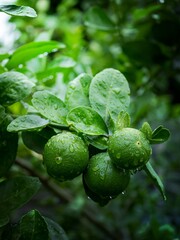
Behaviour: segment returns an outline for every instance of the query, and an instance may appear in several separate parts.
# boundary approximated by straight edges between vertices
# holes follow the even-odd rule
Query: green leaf
[[[63,125],[67,125],[66,121],[66,117],[68,112],[63,101],[51,93],[45,90],[46,91],[39,91],[33,94],[32,102],[34,107],[38,110],[40,114],[52,121]]]
[[[0,177],[2,177],[5,175],[12,165],[13,164],[16,157],[17,150],[18,144],[18,135],[15,133],[10,133],[6,131],[7,126],[11,121],[11,117],[7,114],[6,114],[4,109],[1,105],[0,108],[0,156],[1,154],[0,161]]]
[[[155,185],[159,190],[162,195],[163,199],[166,200],[166,197],[164,187],[162,182],[160,178],[153,168],[151,164],[150,163],[149,161],[144,167],[145,168],[143,168],[147,175],[150,176],[150,177]]]
[[[144,133],[147,139],[150,140],[152,137],[152,130],[148,122],[144,122],[140,130],[140,131]]]
[[[34,83],[33,83],[30,81],[28,79],[24,74],[18,72],[12,71],[11,72],[7,72],[0,74],[0,100],[2,105],[7,106],[12,105],[12,104],[21,100],[28,96],[31,92],[33,87],[34,87]]]
[[[124,128],[130,127],[130,117],[128,113],[124,111],[121,111],[118,116],[117,119],[115,127],[115,130],[120,130]]]
[[[68,109],[72,109],[79,106],[90,106],[89,99],[89,88],[91,80],[92,78],[87,74],[83,73],[73,80],[74,81],[69,82],[66,92],[65,101],[65,103]]]
[[[46,217],[44,217],[44,219],[47,225],[49,232],[49,239],[52,240],[68,240],[68,238],[65,232],[61,226],[52,220]]]
[[[65,48],[65,45],[61,43],[54,41],[43,41],[39,42],[34,42],[28,43],[22,46],[15,50],[15,51],[12,55],[9,61],[7,62],[6,67],[9,69],[15,68],[22,64],[24,65],[24,63],[32,59],[37,57],[41,54],[46,54],[51,52],[56,51],[59,49]]]
[[[152,134],[152,138],[150,139],[150,143],[153,144],[159,144],[164,142],[168,140],[170,136],[170,134],[169,130],[163,127],[164,126],[160,126],[158,127],[154,130]]]
[[[91,145],[101,150],[103,150],[107,149],[108,145],[108,139],[104,136],[88,136],[88,140]]]
[[[23,216],[20,222],[20,233],[21,235],[20,240],[40,240],[42,239],[47,240],[51,239],[49,237],[49,232],[47,226],[47,225],[44,219],[37,210],[32,210]]]
[[[113,31],[117,30],[117,28],[115,24],[113,22],[107,15],[104,10],[98,7],[92,7],[86,12],[85,17],[85,25],[92,28],[99,30],[106,31]]]
[[[89,107],[83,107],[79,106],[81,107],[77,107],[71,110],[67,116],[67,121],[70,127],[74,127],[77,131],[82,132],[89,135],[107,135],[107,133],[108,131],[105,123],[101,117],[96,111]]]
[[[22,138],[23,142],[26,146],[28,148],[38,153],[42,154],[44,149],[44,147],[47,142],[55,133],[53,129],[49,127],[45,127],[47,128],[43,128],[41,131],[23,132],[22,133]]]
[[[5,224],[5,221],[7,224],[7,219],[11,212],[16,209],[19,208],[29,201],[32,197],[36,194],[40,187],[40,182],[38,178],[26,176],[20,176],[22,177],[18,177],[11,179],[6,180],[2,182],[0,182],[0,191],[1,195],[0,202],[0,220],[1,226]]]
[[[0,54],[0,62],[4,60],[5,59],[6,59],[11,55],[8,53],[3,53],[5,54]]]
[[[12,121],[8,126],[7,129],[10,132],[29,131],[36,131],[43,128],[49,124],[49,120],[44,119],[39,116],[35,115],[22,115],[24,116],[20,116]]]
[[[10,5],[0,5],[0,11],[8,14],[14,16],[20,16],[33,17],[31,18],[37,17],[36,11],[32,8],[28,6],[24,6]]]
[[[130,95],[129,97],[130,91],[129,86],[127,81],[123,74],[119,71],[114,69],[109,68],[111,69],[106,69],[100,72],[93,78],[91,83],[90,86],[89,95],[90,103],[93,109],[97,111],[102,117],[105,121],[107,124],[108,120],[110,114],[112,118],[115,123],[117,120],[118,115],[120,111],[126,111],[129,106],[130,100]]]

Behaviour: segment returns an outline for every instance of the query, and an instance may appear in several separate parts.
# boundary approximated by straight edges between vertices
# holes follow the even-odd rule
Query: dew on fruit
[[[72,154],[74,151],[74,146],[72,144],[69,149]]]
[[[117,159],[120,159],[121,158],[121,154],[119,153],[117,153],[116,156]]]
[[[99,170],[99,168],[100,167],[96,166],[95,167],[91,169],[95,172]]]
[[[56,157],[55,160],[56,164],[61,164],[62,162],[62,157]]]

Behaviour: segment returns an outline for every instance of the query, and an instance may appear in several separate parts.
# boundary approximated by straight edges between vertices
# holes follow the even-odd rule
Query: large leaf
[[[4,112],[6,111],[4,109],[0,104],[0,177],[3,177],[7,172],[14,162],[16,156],[18,144],[18,135],[15,133],[10,133],[6,131],[7,126],[11,121],[12,120],[10,116]]]
[[[90,106],[89,99],[89,89],[90,83],[92,78],[87,74],[83,73],[84,74],[80,74],[77,78],[76,77],[73,81],[69,82],[66,93],[65,99],[65,103],[68,109],[72,109],[79,106]]]
[[[65,47],[65,45],[61,43],[54,41],[43,41],[39,42],[34,42],[28,43],[22,46],[15,50],[15,51],[12,55],[9,61],[7,62],[6,67],[10,69],[18,67],[21,64],[23,64],[33,58],[37,57],[41,54],[46,54],[51,52],[56,51]]]
[[[129,97],[130,91],[129,86],[127,81],[123,74],[117,70],[113,69],[109,68],[111,69],[106,69],[100,72],[93,78],[91,83],[90,86],[89,97],[92,108],[96,110],[102,117],[105,121],[107,124],[109,117],[110,114],[115,123],[116,122],[118,114],[122,111],[126,111],[129,105],[130,101],[130,95]]]
[[[35,93],[34,94],[32,100],[33,106],[45,117],[52,121],[63,125],[67,125],[66,122],[66,117],[68,112],[63,101],[51,93],[47,91],[39,91]]]
[[[50,240],[68,240],[68,238],[65,232],[62,227],[52,220],[46,217],[44,217],[44,219],[47,225],[49,232],[49,236]]]
[[[153,144],[159,144],[164,142],[168,140],[170,136],[170,134],[169,130],[163,127],[164,126],[160,126],[156,128],[152,133],[152,138],[150,139],[150,143]]]
[[[26,176],[20,176],[22,177],[18,177],[8,180],[6,180],[2,182],[0,182],[0,191],[1,195],[0,202],[0,220],[1,226],[5,224],[5,221],[7,224],[8,218],[9,216],[12,211],[22,206],[26,203],[36,194],[40,187],[40,182],[38,178]]]
[[[67,122],[71,128],[72,127],[75,128],[77,131],[82,132],[89,135],[107,135],[108,131],[105,123],[101,117],[96,111],[89,107],[83,107],[79,106],[81,107],[77,107],[71,110],[67,116]]]
[[[22,16],[31,17],[33,18],[37,16],[36,11],[32,8],[28,6],[24,6],[10,5],[0,5],[0,12],[3,12],[13,16]]]
[[[0,103],[5,106],[8,106],[23,99],[28,96],[31,92],[34,85],[24,74],[18,72],[12,71],[11,72],[7,72],[0,74]]]
[[[102,9],[98,7],[92,7],[86,12],[85,17],[85,25],[89,27],[94,28],[98,30],[109,31],[113,31],[117,29],[116,25],[113,22],[108,16],[103,9]]]
[[[160,178],[153,168],[151,164],[150,163],[149,161],[144,167],[144,169],[146,173],[152,180],[155,185],[159,190],[164,200],[166,200],[166,197],[164,187],[162,182]]]
[[[39,240],[43,239],[44,240],[48,240],[49,238],[49,232],[47,226],[47,225],[44,219],[37,210],[32,210],[23,216],[20,222],[20,235],[21,235],[20,239],[23,240]]]
[[[49,120],[44,119],[39,116],[35,115],[22,115],[24,116],[20,116],[12,121],[8,126],[7,129],[10,132],[29,131],[34,131],[39,130],[43,128],[48,125],[49,121]]]

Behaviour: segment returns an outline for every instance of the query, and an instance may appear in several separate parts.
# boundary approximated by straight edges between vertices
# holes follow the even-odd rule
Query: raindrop
[[[120,194],[124,195],[126,193],[124,191]]]
[[[117,153],[116,156],[117,159],[120,159],[121,155],[120,153]]]

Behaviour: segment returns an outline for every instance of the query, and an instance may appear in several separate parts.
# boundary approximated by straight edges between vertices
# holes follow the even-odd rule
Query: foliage
[[[26,6],[26,1],[18,0],[15,5],[0,5],[0,11],[12,15],[10,22],[15,24],[19,37],[11,49],[5,49],[2,43],[0,58],[0,151],[1,155],[0,182],[1,201],[0,232],[0,238],[13,239],[68,239],[62,226],[67,233],[69,239],[175,239],[179,233],[178,224],[179,203],[178,190],[179,174],[178,151],[175,147],[180,137],[176,136],[179,123],[179,67],[180,51],[179,47],[180,31],[179,5],[177,1],[123,1],[116,0],[108,1],[91,1],[65,0],[60,2],[44,0],[38,1],[32,1]],[[111,199],[102,199],[100,195],[94,196],[94,192],[86,184],[84,177],[79,176],[70,181],[60,183],[49,177],[42,160],[42,154],[45,146],[51,138],[65,130],[78,135],[88,146],[90,157],[107,152],[109,138],[115,132],[127,127],[136,128],[142,132],[153,149],[152,157],[140,171],[130,171],[131,179],[125,194],[119,192],[118,197]],[[166,202],[162,202],[154,186],[158,188]],[[172,131],[171,139],[168,141],[170,134],[168,128]],[[163,125],[157,126],[158,121]],[[87,200],[88,195],[92,200]],[[45,190],[49,189],[51,193]],[[100,207],[98,203],[105,208]]]

